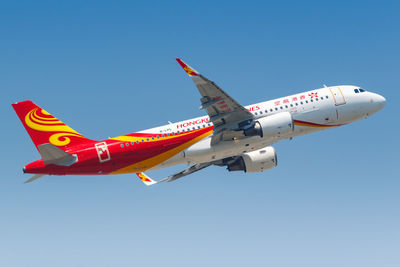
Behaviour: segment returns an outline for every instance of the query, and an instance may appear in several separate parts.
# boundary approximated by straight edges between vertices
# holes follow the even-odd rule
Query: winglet
[[[152,179],[142,172],[138,173],[135,174],[140,178],[138,179],[142,180],[145,185],[149,186],[157,183],[157,181],[152,180]]]
[[[176,59],[177,61],[180,65],[190,77],[194,76],[198,76],[199,74],[199,73],[184,62],[181,59],[177,58]]]

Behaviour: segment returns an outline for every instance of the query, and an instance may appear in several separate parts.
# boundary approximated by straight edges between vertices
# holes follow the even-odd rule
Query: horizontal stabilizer
[[[65,166],[69,166],[76,162],[78,160],[77,159],[76,155],[72,155],[59,148],[56,146],[49,143],[45,143],[38,146],[39,153],[41,154],[43,161],[44,165],[52,164]]]
[[[47,175],[45,174],[37,174],[35,175],[31,178],[24,182],[25,183],[29,183],[41,178]]]

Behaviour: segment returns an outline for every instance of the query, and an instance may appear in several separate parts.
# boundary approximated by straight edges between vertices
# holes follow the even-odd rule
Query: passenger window
[[[164,135],[163,133],[162,137],[166,136]]]
[[[285,108],[288,108],[287,104],[286,106],[285,104]]]
[[[328,96],[326,96],[326,99],[328,99]]]
[[[155,138],[159,139],[161,137],[157,135],[157,137]]]
[[[303,102],[301,100],[300,104],[303,105]]]
[[[152,141],[153,140],[156,138],[152,137]]]
[[[309,100],[312,102],[313,102],[313,99]]]
[[[144,142],[144,139],[142,139],[141,142]]]
[[[307,99],[305,102],[306,103],[308,103]]]
[[[134,142],[131,142],[131,145],[134,145]]]
[[[129,143],[124,144],[127,146],[129,146]]]
[[[276,111],[278,111],[278,108],[275,108]]]
[[[264,112],[260,111],[260,115]]]
[[[270,112],[273,112],[273,109],[270,109]]]
[[[121,144],[120,147],[123,148],[124,146],[124,144]]]
[[[257,111],[256,113],[255,111],[255,115],[258,115]]]
[[[139,144],[139,141],[136,141],[137,144]]]
[[[282,105],[281,107],[280,105],[280,109],[283,109]]]
[[[298,106],[298,103],[296,101],[295,105]]]
[[[290,107],[293,107],[293,104],[290,104]]]
[[[147,138],[146,141],[149,141],[149,138]]]
[[[356,93],[359,93],[359,90],[358,89],[354,89],[355,94]]]
[[[361,92],[365,92],[365,90],[361,88],[359,88],[360,93]]]
[[[321,100],[323,100],[323,97],[321,97]]]
[[[314,99],[317,101],[318,101],[318,98]]]

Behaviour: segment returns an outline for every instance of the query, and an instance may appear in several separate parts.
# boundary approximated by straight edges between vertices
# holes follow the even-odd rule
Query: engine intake
[[[265,117],[259,119],[249,128],[244,130],[244,136],[252,136],[269,137],[273,137],[280,138],[289,137],[293,133],[294,129],[294,125],[292,115],[288,112],[283,112]]]
[[[277,166],[277,158],[274,147],[269,146],[268,147],[254,151],[246,153],[240,156],[237,160],[232,163],[227,165],[227,169],[230,171],[258,172],[261,172],[273,168]]]

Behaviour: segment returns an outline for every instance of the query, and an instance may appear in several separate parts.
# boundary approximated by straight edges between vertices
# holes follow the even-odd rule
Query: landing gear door
[[[330,87],[329,89],[333,97],[336,106],[341,105],[346,103],[346,101],[342,92],[340,88],[338,87]]]
[[[100,163],[105,162],[110,160],[111,159],[107,144],[105,143],[107,142],[99,142],[101,143],[96,143],[95,146],[99,160]]]

